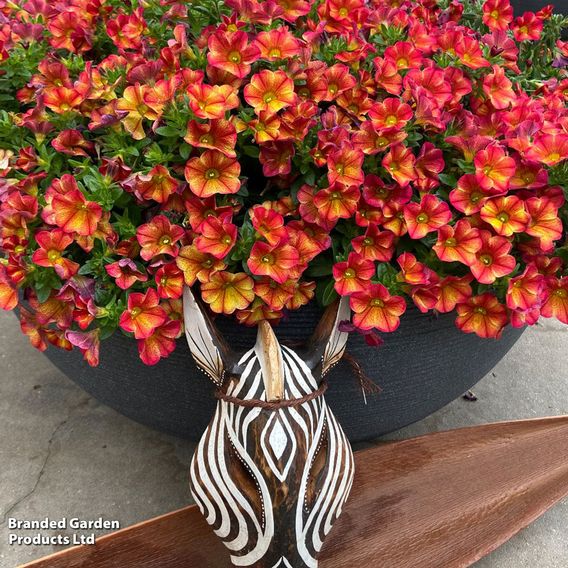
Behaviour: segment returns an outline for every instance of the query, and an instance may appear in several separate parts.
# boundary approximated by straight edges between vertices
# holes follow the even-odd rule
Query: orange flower
[[[351,145],[344,143],[340,148],[329,155],[327,160],[329,185],[331,185],[337,182],[346,186],[354,186],[359,185],[363,182],[364,176],[362,168],[364,157],[363,152],[352,147]]]
[[[541,315],[546,318],[555,317],[564,324],[568,324],[568,276],[561,278],[549,278],[546,283],[545,294],[546,299],[543,304],[541,310]]]
[[[421,239],[431,232],[436,230],[445,225],[451,220],[452,215],[447,204],[431,194],[426,194],[422,198],[420,203],[411,202],[404,206],[404,217],[408,230],[409,236],[414,239]]]
[[[55,229],[48,231],[39,231],[35,236],[37,242],[40,248],[33,253],[32,257],[32,261],[39,266],[48,267],[52,267],[60,278],[67,280],[78,271],[79,265],[75,262],[63,257],[62,253],[73,242],[73,238],[60,229]]]
[[[255,297],[254,290],[254,280],[245,273],[232,273],[224,271],[220,271],[213,274],[209,280],[201,285],[201,291],[203,299],[210,307],[212,311],[216,313],[229,315],[233,313],[237,310],[244,310],[249,306]]]
[[[377,225],[370,224],[364,235],[357,237],[352,240],[352,248],[364,258],[381,262],[388,262],[392,257],[394,250],[394,234],[389,231],[380,231]]]
[[[550,166],[555,166],[568,158],[568,134],[562,133],[557,134],[544,134],[536,136],[534,142],[526,153],[526,158]]]
[[[465,218],[458,221],[454,227],[448,225],[441,227],[438,231],[438,239],[433,248],[440,260],[447,262],[460,262],[466,265],[472,265],[476,258],[475,254],[481,249],[482,243],[478,229],[472,227],[470,223]]]
[[[225,118],[225,113],[230,110],[238,107],[240,103],[234,88],[229,85],[209,85],[201,83],[194,83],[188,87],[187,92],[191,109],[198,118],[207,119],[220,119]]]
[[[509,107],[512,102],[516,100],[516,96],[512,88],[512,83],[505,75],[505,70],[497,65],[493,65],[493,73],[486,75],[483,81],[483,90],[493,105],[497,109],[505,109]]]
[[[185,177],[189,184],[191,191],[199,197],[205,198],[219,194],[233,194],[238,192],[241,185],[239,179],[241,169],[239,162],[226,156],[221,152],[214,150],[207,150],[199,157],[195,157],[188,161],[185,167]]]
[[[163,215],[158,215],[149,222],[138,227],[136,234],[137,239],[142,248],[139,255],[145,260],[151,260],[156,256],[165,254],[174,257],[178,254],[178,246],[176,243],[184,236],[185,232],[183,228],[179,226],[171,224],[167,217]]]
[[[293,296],[296,289],[296,283],[292,280],[288,280],[282,283],[277,282],[271,278],[267,277],[263,277],[255,283],[254,290],[256,295],[264,301],[271,310],[278,311],[282,310]]]
[[[350,253],[348,257],[347,261],[336,263],[333,267],[333,276],[335,280],[334,287],[338,294],[344,296],[363,291],[369,285],[369,281],[375,274],[375,265],[373,261],[364,258],[357,253]]]
[[[226,119],[219,119],[204,123],[200,123],[194,120],[190,121],[188,125],[187,133],[184,139],[187,143],[193,146],[219,151],[229,158],[236,158],[235,146],[237,139],[237,133],[234,125]]]
[[[167,357],[176,349],[176,338],[180,335],[181,329],[181,322],[176,320],[170,320],[158,327],[157,327],[149,337],[138,340],[138,347],[140,359],[147,365],[154,365],[158,363],[161,358]]]
[[[73,88],[67,87],[57,87],[46,89],[43,99],[44,104],[59,115],[67,112],[74,111],[80,106],[83,101],[83,96],[78,91]]]
[[[394,331],[399,327],[400,321],[400,316],[406,311],[406,304],[403,298],[399,296],[391,296],[386,287],[379,283],[368,285],[364,291],[354,294],[350,298],[350,306],[354,313],[353,318],[353,324],[363,330],[367,330],[375,328],[384,332],[390,332]]]
[[[489,231],[481,230],[480,235],[482,242],[482,247],[476,252],[476,261],[470,265],[471,272],[480,283],[487,284],[492,284],[496,279],[509,274],[514,270],[516,263],[515,258],[508,254],[511,250],[512,246],[511,242],[505,238],[497,235],[493,236]]]
[[[213,273],[225,269],[226,265],[223,261],[216,258],[213,255],[200,252],[195,245],[190,245],[182,248],[176,258],[176,265],[183,271],[185,283],[189,286],[193,286],[197,279],[202,283],[209,281]]]
[[[147,98],[150,91],[150,87],[136,83],[134,86],[129,86],[125,89],[121,99],[118,100],[116,107],[118,111],[124,111],[128,113],[121,121],[125,128],[132,136],[136,140],[141,140],[145,138],[145,134],[143,126],[143,121],[145,118],[149,120],[156,120],[160,115],[161,109],[159,106],[153,109]]]
[[[544,276],[539,273],[536,265],[529,265],[521,275],[513,278],[509,281],[507,292],[506,301],[507,306],[513,310],[517,310],[526,311],[538,306],[541,300],[541,295],[544,284]]]
[[[18,296],[15,284],[8,275],[4,265],[0,264],[0,308],[6,310],[13,310],[18,304]]]
[[[97,229],[98,224],[102,217],[102,209],[100,205],[91,201],[87,201],[83,194],[77,188],[64,194],[56,194],[53,198],[51,205],[53,211],[55,224],[68,233],[76,233],[83,236],[88,236],[94,234]]]
[[[516,164],[514,159],[508,156],[504,150],[498,145],[494,144],[489,146],[485,149],[478,152],[475,157],[474,162],[476,170],[476,179],[483,190],[493,190],[498,193],[503,193],[507,191],[509,187],[511,179],[515,173],[516,169]]]
[[[100,337],[100,329],[96,329],[87,332],[81,331],[75,331],[67,330],[65,333],[65,338],[72,345],[79,348],[85,361],[91,366],[96,367],[99,363]]]
[[[155,289],[149,288],[145,294],[139,293],[131,293],[128,297],[127,308],[120,317],[119,324],[122,329],[128,332],[133,332],[135,339],[144,339],[150,337],[158,327],[162,325],[167,319],[167,315],[163,308],[159,306],[159,297]]]
[[[313,202],[317,210],[317,215],[330,223],[334,223],[340,218],[349,218],[355,213],[360,197],[360,192],[356,186],[345,188],[339,185],[335,185],[322,190],[318,191],[313,198]]]
[[[301,51],[299,42],[286,27],[281,27],[267,31],[261,32],[257,35],[255,42],[260,51],[260,56],[264,59],[271,61],[276,61],[282,59],[289,59],[299,55]]]
[[[237,31],[230,33],[217,32],[210,35],[208,41],[209,51],[207,55],[208,63],[213,66],[229,73],[241,79],[247,76],[251,69],[251,64],[255,62],[260,56],[260,49],[254,44],[248,45],[248,37],[246,32],[242,31]]]
[[[389,151],[384,157],[382,161],[382,165],[399,184],[404,187],[417,178],[415,167],[415,157],[411,150],[402,144],[396,144],[391,147]]]
[[[182,296],[184,284],[184,276],[182,271],[174,263],[170,263],[162,266],[156,271],[155,280],[160,298],[165,299],[176,299]]]
[[[438,300],[434,307],[439,313],[448,313],[454,310],[457,304],[465,303],[472,294],[472,289],[470,285],[472,278],[471,276],[460,277],[448,276],[440,281],[438,286],[439,292]]]
[[[252,248],[248,259],[246,263],[253,274],[259,276],[268,276],[277,282],[282,284],[290,278],[294,276],[294,271],[298,268],[299,260],[299,253],[295,248],[288,244],[283,244],[272,245],[260,241],[256,241]]]
[[[489,293],[486,293],[481,295],[470,298],[466,303],[458,304],[456,309],[458,314],[456,321],[457,326],[463,333],[474,333],[480,337],[485,338],[499,338],[508,320],[506,308],[499,302],[495,296]]]
[[[485,222],[491,225],[497,234],[504,236],[511,236],[515,233],[523,232],[526,228],[529,220],[529,215],[525,209],[524,202],[513,194],[505,197],[498,197],[486,201],[481,210],[480,215]]]
[[[421,285],[426,285],[430,283],[433,273],[433,271],[416,259],[415,255],[408,252],[404,252],[396,259],[401,269],[400,273],[396,276],[398,281],[414,286]]]
[[[528,234],[539,239],[541,249],[548,252],[554,248],[554,242],[561,238],[563,229],[561,220],[558,215],[558,209],[552,200],[546,197],[530,197],[525,204],[530,218],[526,232]]]
[[[177,189],[179,182],[171,176],[167,168],[159,164],[153,168],[146,174],[138,174],[135,179],[134,189],[138,193],[140,198],[144,200],[153,200],[159,203],[166,203],[171,195]]]
[[[479,183],[475,174],[466,174],[458,180],[457,187],[450,192],[449,197],[452,206],[466,215],[471,215],[478,212],[488,198],[484,193]]]
[[[384,100],[373,105],[368,114],[374,127],[379,130],[388,129],[392,129],[399,130],[405,127],[408,122],[412,119],[413,115],[411,107],[407,104],[402,102],[397,98],[385,98]]]
[[[512,8],[509,0],[486,0],[483,6],[483,21],[491,30],[500,31],[507,31],[513,19],[513,8]]]
[[[216,217],[210,216],[199,226],[199,236],[195,239],[194,244],[198,251],[205,254],[209,254],[218,259],[224,259],[235,244],[237,237],[237,228],[234,224]]]
[[[285,72],[280,70],[276,71],[264,70],[252,76],[249,83],[244,87],[244,97],[247,103],[254,108],[256,115],[263,111],[268,111],[275,113],[282,109],[287,107],[294,103],[296,99],[296,95],[294,91],[294,82],[289,78]]]

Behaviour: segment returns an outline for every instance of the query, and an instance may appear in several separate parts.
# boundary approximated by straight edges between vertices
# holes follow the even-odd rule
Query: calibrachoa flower
[[[456,324],[460,330],[466,333],[474,333],[483,338],[499,338],[508,320],[506,309],[498,300],[495,296],[489,293],[484,294],[472,297],[466,302],[457,305],[457,315]]]
[[[409,301],[422,312],[457,313],[457,327],[484,337],[497,337],[506,323],[516,327],[535,324],[541,315],[568,321],[566,234],[568,215],[568,43],[560,37],[567,20],[547,9],[515,14],[509,0],[468,2],[341,0],[228,1],[124,3],[116,11],[104,4],[61,0],[55,4],[4,2],[0,30],[0,69],[4,113],[0,113],[0,309],[20,309],[21,328],[37,348],[79,349],[90,364],[98,363],[99,343],[118,329],[135,336],[143,362],[151,365],[171,353],[182,330],[182,287],[191,285],[212,311],[251,326],[267,319],[276,325],[287,313],[312,301],[326,305],[341,296],[348,298],[355,315],[344,329],[363,333],[367,342],[378,343],[375,331],[394,331]]]
[[[127,309],[121,314],[119,324],[122,329],[128,332],[133,332],[135,339],[145,339],[151,336],[158,327],[165,323],[167,316],[163,308],[159,306],[159,297],[155,289],[149,288],[145,294],[139,293],[131,293],[128,298],[128,304]]]
[[[354,313],[353,318],[353,323],[358,327],[364,330],[375,328],[381,331],[387,332],[391,332],[397,329],[400,324],[400,316],[406,311],[406,305],[404,299],[399,296],[391,296],[386,287],[378,283],[369,285],[366,290],[352,295],[350,305]]]

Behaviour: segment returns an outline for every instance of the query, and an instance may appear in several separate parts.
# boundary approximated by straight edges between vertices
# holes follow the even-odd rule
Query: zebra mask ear
[[[219,387],[223,384],[225,372],[229,367],[234,358],[229,348],[221,337],[203,308],[193,294],[190,288],[185,286],[183,296],[183,308],[185,332],[190,351],[198,367]]]
[[[334,365],[340,361],[345,351],[346,345],[348,338],[348,333],[341,331],[339,328],[340,323],[344,321],[350,321],[351,317],[351,313],[348,297],[343,297],[329,306],[324,313],[315,331],[308,342],[309,353],[307,359],[308,365],[314,370],[321,366],[321,376],[323,377]]]

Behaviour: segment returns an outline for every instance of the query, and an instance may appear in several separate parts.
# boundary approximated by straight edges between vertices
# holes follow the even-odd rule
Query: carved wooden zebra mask
[[[192,494],[202,513],[229,550],[233,565],[263,568],[289,568],[318,567],[316,557],[334,522],[340,514],[352,486],[354,467],[352,451],[346,436],[325,401],[323,376],[343,356],[347,335],[338,329],[339,322],[350,318],[348,305],[343,302],[326,312],[305,349],[293,349],[279,344],[271,327],[266,321],[259,324],[256,345],[244,354],[236,354],[225,344],[187,287],[184,293],[184,314],[186,334],[191,352],[198,365],[217,385],[218,402],[215,413],[193,456],[190,473]]]

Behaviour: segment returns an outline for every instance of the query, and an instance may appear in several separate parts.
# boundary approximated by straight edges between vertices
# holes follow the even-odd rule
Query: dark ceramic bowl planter
[[[468,390],[500,361],[522,334],[522,330],[507,328],[500,340],[482,340],[476,336],[462,333],[454,325],[455,314],[446,314],[436,318],[409,307],[396,333],[384,335],[385,344],[378,348],[368,347],[360,336],[350,337],[347,350],[360,362],[366,373],[383,389],[380,394],[367,397],[367,405],[349,367],[344,361],[336,366],[329,374],[330,387],[325,397],[350,439],[356,441],[370,439],[395,430],[428,416]],[[184,338],[180,338],[178,347],[172,355],[153,367],[146,366],[139,360],[135,341],[118,333],[102,343],[100,367],[92,368],[84,363],[78,350],[67,352],[49,348],[46,356],[70,378],[99,400],[134,420],[163,431],[194,440],[200,437],[212,416],[216,402],[212,394],[212,386],[196,368]],[[291,314],[289,320],[279,325],[278,339],[306,339],[315,327],[320,315],[314,306],[307,307]],[[248,349],[254,345],[257,329],[246,328],[228,320],[216,319],[217,326],[233,349]]]

